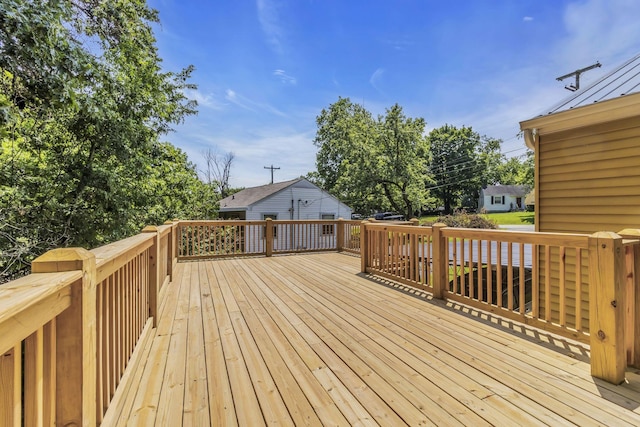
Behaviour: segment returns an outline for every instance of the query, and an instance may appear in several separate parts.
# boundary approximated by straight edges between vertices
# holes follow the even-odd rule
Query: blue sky
[[[196,69],[193,78],[199,89],[188,94],[199,102],[199,115],[190,117],[166,138],[186,152],[193,163],[202,164],[202,152],[209,148],[223,154],[230,151],[235,154],[230,180],[233,187],[268,184],[271,174],[263,166],[281,167],[275,173],[275,181],[290,180],[315,169],[315,117],[340,97],[348,97],[376,115],[398,102],[407,116],[425,118],[428,130],[447,124],[470,126],[481,134],[504,140],[503,151],[509,156],[525,154],[524,140],[517,138],[520,121],[534,117],[570,94],[555,78],[600,60],[602,67],[581,75],[581,86],[591,82],[640,51],[640,0],[211,0],[150,0],[149,5],[159,11],[161,24],[155,28],[159,51],[167,70],[176,71],[192,63]]]

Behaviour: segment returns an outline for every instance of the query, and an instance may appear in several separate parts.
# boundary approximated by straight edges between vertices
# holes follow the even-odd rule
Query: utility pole
[[[271,173],[271,184],[275,183],[274,182],[274,170],[278,170],[281,168],[279,167],[275,167],[272,165],[270,166],[265,166],[264,169],[270,169]]]
[[[592,69],[601,67],[601,63],[597,62],[590,66],[586,67],[556,78],[556,80],[561,81],[569,77],[575,76],[575,84],[570,84],[565,86],[565,89],[572,91],[576,91],[579,89],[580,81],[580,76],[583,72],[588,71]]]

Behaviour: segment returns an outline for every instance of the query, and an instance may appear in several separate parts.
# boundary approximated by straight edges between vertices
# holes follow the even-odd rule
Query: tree
[[[400,106],[396,104],[386,111],[386,115],[377,119],[378,137],[372,151],[375,158],[375,180],[377,187],[381,187],[385,196],[393,210],[401,212],[408,218],[412,217],[415,211],[421,208],[425,199],[425,186],[427,182],[427,177],[424,172],[426,166],[425,157],[427,149],[426,141],[423,135],[426,122],[421,118],[414,119],[405,117]]]
[[[7,0],[0,3],[0,219],[0,268],[8,273],[27,265],[32,258],[55,246],[72,245],[92,247],[130,235],[150,220],[161,222],[170,217],[186,215],[188,194],[203,190],[193,168],[180,151],[160,141],[160,137],[195,111],[196,104],[185,97],[184,90],[195,87],[188,82],[193,67],[175,73],[162,71],[150,23],[157,22],[157,13],[147,7],[145,1],[109,2],[96,0],[52,1],[29,1]],[[174,197],[181,202],[159,206]]]
[[[441,202],[446,214],[451,213],[453,208],[461,204],[472,208],[476,206],[480,188],[492,182],[497,173],[496,168],[500,164],[502,157],[499,151],[501,141],[492,138],[482,137],[470,127],[457,128],[450,125],[445,125],[431,131],[428,136],[430,151],[428,171],[434,182],[427,187],[433,196]]]
[[[202,153],[205,161],[205,169],[201,171],[204,176],[205,183],[216,189],[221,198],[224,198],[230,195],[229,183],[231,167],[235,156],[233,152],[229,152],[223,155],[209,148]]]
[[[325,189],[348,204],[357,211],[369,213],[378,210],[392,209],[411,217],[415,210],[421,208],[425,194],[425,162],[426,142],[423,135],[425,124],[423,119],[407,118],[398,104],[386,110],[385,116],[380,116],[376,119],[361,105],[352,103],[348,98],[340,98],[337,102],[324,109],[317,118],[318,129],[313,143],[319,148],[316,159],[317,173],[314,177]]]

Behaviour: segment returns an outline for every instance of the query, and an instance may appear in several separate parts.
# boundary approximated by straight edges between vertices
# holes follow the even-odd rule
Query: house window
[[[332,224],[324,225],[323,223],[322,228],[322,235],[333,235],[334,233],[334,225]],[[334,220],[335,218],[335,214],[321,214],[321,219],[324,220]]]
[[[263,221],[264,220],[268,219],[277,220],[277,214],[263,214],[262,217]],[[273,238],[276,239],[277,237],[277,226],[275,225],[273,225]],[[263,239],[266,235],[266,226],[263,230]]]
[[[492,196],[492,204],[504,204],[504,196]]]

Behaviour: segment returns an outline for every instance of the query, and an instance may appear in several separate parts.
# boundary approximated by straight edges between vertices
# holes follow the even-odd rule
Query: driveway
[[[520,225],[500,225],[499,227],[500,229],[516,231],[528,231],[532,232],[535,231],[535,225],[531,224],[524,224]]]

